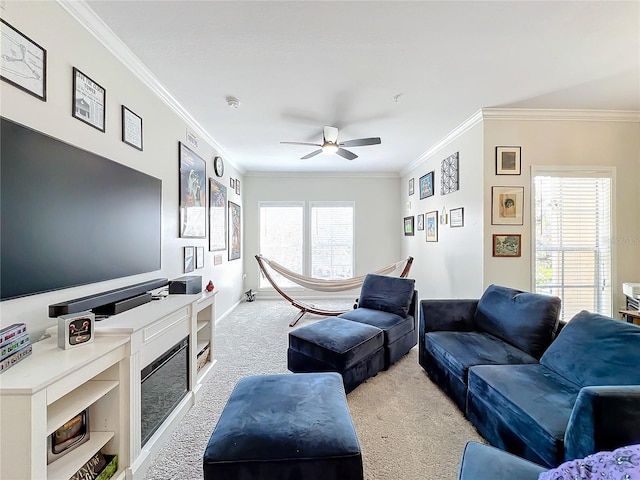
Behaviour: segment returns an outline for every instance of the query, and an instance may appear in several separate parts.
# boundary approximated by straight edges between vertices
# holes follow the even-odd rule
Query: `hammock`
[[[304,303],[294,299],[285,293],[275,282],[267,270],[266,265],[276,272],[293,282],[299,285],[312,290],[326,292],[337,292],[350,290],[358,288],[364,283],[365,275],[348,279],[338,280],[326,280],[303,276],[290,270],[274,261],[268,259],[259,254],[255,256],[262,273],[276,291],[294,306],[300,310],[299,314],[290,324],[291,327],[295,325],[305,313],[312,313],[325,316],[336,316],[346,312],[344,309],[340,311],[320,309],[311,304]],[[373,274],[386,275],[396,270],[404,264],[404,268],[399,276],[403,278],[407,276],[411,267],[413,259],[411,256],[406,259],[395,263],[374,272]]]

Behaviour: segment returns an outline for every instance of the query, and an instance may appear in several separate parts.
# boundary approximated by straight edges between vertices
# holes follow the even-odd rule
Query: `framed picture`
[[[493,257],[521,257],[521,234],[493,234]]]
[[[441,161],[441,195],[445,195],[453,192],[459,190],[459,151]]]
[[[426,242],[438,242],[438,211],[433,211],[425,214]]]
[[[222,263],[222,254],[216,254],[213,259],[214,261],[214,265],[221,265]]]
[[[184,248],[184,273],[194,272],[194,246],[188,246]]]
[[[433,171],[419,178],[420,199],[427,198],[434,195],[434,171]]]
[[[419,214],[417,217],[417,230],[420,231],[424,230],[424,214]]]
[[[141,151],[143,150],[142,118],[137,115],[126,107],[127,106],[122,105],[122,141],[127,144]]]
[[[218,182],[214,178],[209,178],[209,251],[216,251],[225,250],[227,247],[227,187]]]
[[[229,261],[239,259],[241,256],[241,210],[240,206],[230,201],[228,202],[230,227],[229,230],[229,240],[228,259]]]
[[[105,120],[106,90],[73,66],[73,85],[72,116],[105,133]]]
[[[521,147],[517,146],[496,146],[496,175],[521,175]]]
[[[504,186],[494,186],[492,189],[492,225],[523,225],[524,187]]]
[[[0,45],[1,49],[0,60],[0,78],[6,82],[46,102],[47,51],[39,45],[6,22],[4,19],[0,19]]]
[[[414,194],[414,178],[410,178],[408,182],[408,195],[410,196]]]
[[[204,247],[200,246],[196,248],[196,258],[195,267],[196,269],[200,269],[204,267]]]
[[[414,234],[414,216],[407,216],[409,217],[404,217],[404,235],[407,236],[413,236]]]
[[[234,178],[230,178],[230,188],[233,190],[235,190],[235,180]]]
[[[179,159],[180,195],[179,199],[180,217],[180,237],[185,238],[206,238],[206,162],[181,142],[179,142]]]
[[[464,207],[449,210],[450,224],[450,228],[459,227],[464,227]]]
[[[238,195],[240,195],[240,181],[241,180],[237,179],[235,181],[235,193]]]

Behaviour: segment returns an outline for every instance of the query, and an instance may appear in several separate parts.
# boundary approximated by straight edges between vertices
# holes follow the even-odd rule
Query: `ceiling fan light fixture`
[[[334,153],[338,151],[338,145],[334,143],[326,143],[322,146],[322,150],[327,153]]]

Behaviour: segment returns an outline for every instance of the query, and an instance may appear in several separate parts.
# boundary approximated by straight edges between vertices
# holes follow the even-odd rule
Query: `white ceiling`
[[[398,173],[480,109],[485,107],[518,108],[640,110],[640,2],[446,1],[117,1],[87,0],[89,5],[217,143],[225,159],[244,171]],[[351,148],[360,157],[350,162],[334,154],[322,154],[305,161],[299,159],[316,147],[280,145],[280,141],[321,142],[323,125],[340,127],[339,141],[379,135],[382,145]],[[231,110],[225,99],[228,95],[239,98],[240,108]]]

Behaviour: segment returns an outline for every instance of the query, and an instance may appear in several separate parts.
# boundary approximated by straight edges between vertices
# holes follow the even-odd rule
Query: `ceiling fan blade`
[[[325,126],[323,131],[324,139],[325,143],[337,143],[338,133],[338,128],[331,126]]]
[[[300,158],[303,159],[307,159],[317,155],[321,153],[322,153],[323,150],[322,149],[318,149]]]
[[[382,140],[378,137],[373,137],[369,138],[364,138],[344,141],[339,143],[340,146],[349,147],[362,146],[380,144]]]
[[[284,144],[298,145],[311,146],[320,146],[322,145],[317,143],[299,142],[294,142],[282,141],[279,143]]]
[[[340,148],[338,148],[338,149],[335,153],[347,159],[348,160],[352,160],[358,157],[359,156],[347,150]]]

